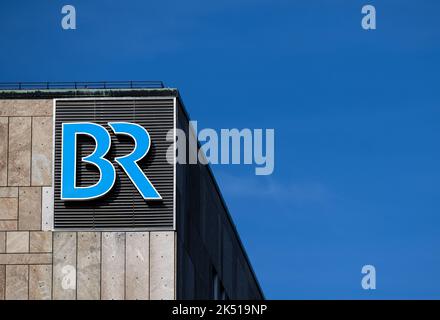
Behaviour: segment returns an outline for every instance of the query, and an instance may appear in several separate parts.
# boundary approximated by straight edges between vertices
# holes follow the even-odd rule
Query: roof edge
[[[87,97],[125,97],[130,96],[134,97],[163,96],[168,96],[179,97],[178,90],[174,88],[114,88],[110,89],[47,89],[25,90],[0,90],[0,99],[47,99],[64,98]]]

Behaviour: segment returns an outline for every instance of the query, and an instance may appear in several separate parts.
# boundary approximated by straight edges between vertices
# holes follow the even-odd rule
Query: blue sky
[[[179,88],[191,117],[199,122],[199,127],[222,128],[274,128],[276,133],[276,154],[275,173],[270,176],[255,176],[253,166],[213,166],[215,173],[267,298],[352,298],[356,299],[385,298],[440,298],[440,178],[438,141],[440,136],[439,85],[440,63],[440,1],[301,0],[147,1],[47,1],[3,1],[0,5],[0,81],[45,81],[164,80],[167,85]],[[77,9],[77,31],[61,30],[61,6],[72,3]],[[366,4],[376,5],[378,30],[366,31],[361,28],[361,7]],[[372,263],[377,269],[377,290],[368,292],[361,288],[361,267]]]

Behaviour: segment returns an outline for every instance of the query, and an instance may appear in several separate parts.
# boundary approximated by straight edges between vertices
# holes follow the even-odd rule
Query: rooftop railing
[[[74,90],[81,89],[150,89],[164,88],[165,86],[162,81],[98,81],[96,82],[0,82],[0,90],[45,90],[70,89]]]

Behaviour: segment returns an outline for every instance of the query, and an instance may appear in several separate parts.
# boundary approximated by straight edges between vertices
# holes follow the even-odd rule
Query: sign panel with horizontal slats
[[[175,165],[167,162],[166,155],[173,142],[166,139],[167,133],[175,128],[175,97],[159,97],[155,98],[76,98],[55,100],[54,125],[54,230],[87,230],[91,229],[100,230],[140,229],[145,230],[174,230],[174,221]],[[112,189],[102,197],[92,200],[70,201],[61,199],[61,171],[62,123],[89,122],[103,126],[110,133],[111,141],[111,147],[105,158],[112,163],[116,171],[116,181]],[[143,199],[141,195],[125,172],[114,159],[131,153],[135,145],[133,139],[125,135],[115,135],[108,125],[109,122],[126,122],[138,124],[147,130],[151,139],[151,145],[148,154],[137,163],[162,197],[162,200],[151,201]],[[100,176],[98,168],[81,160],[92,153],[95,148],[95,142],[92,138],[85,135],[78,135],[77,139],[76,170],[76,186],[81,187],[89,186],[98,182]]]

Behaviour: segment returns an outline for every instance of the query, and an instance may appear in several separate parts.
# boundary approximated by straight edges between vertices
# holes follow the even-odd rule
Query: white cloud
[[[279,181],[272,176],[268,177],[250,175],[245,177],[232,175],[221,171],[218,175],[222,191],[227,197],[242,198],[264,198],[271,201],[275,201],[285,206],[286,204],[290,205],[299,206],[312,204],[323,205],[332,200],[335,196],[325,185],[319,182],[311,181],[305,182]]]

